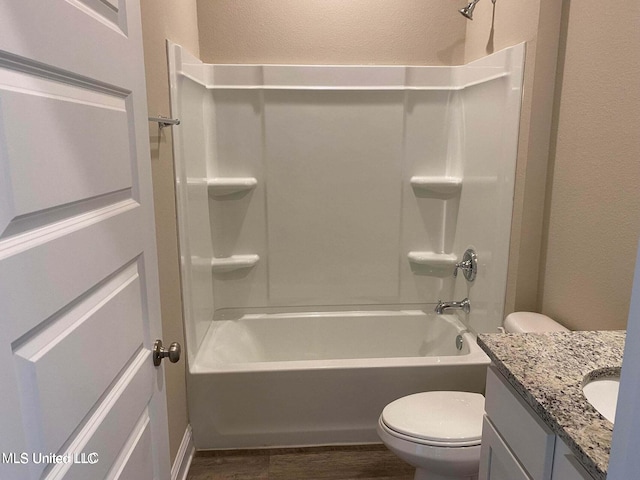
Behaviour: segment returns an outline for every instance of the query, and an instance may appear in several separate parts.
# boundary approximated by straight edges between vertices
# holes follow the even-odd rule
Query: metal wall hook
[[[162,116],[158,116],[154,117],[148,117],[149,122],[154,122],[158,123],[160,129],[164,128],[164,127],[176,125],[180,125],[180,120],[178,119],[174,119]]]

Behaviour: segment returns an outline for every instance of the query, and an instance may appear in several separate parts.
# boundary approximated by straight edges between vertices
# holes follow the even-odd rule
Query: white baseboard
[[[193,443],[192,430],[191,426],[188,424],[171,470],[171,480],[186,480],[191,462],[195,453],[195,448]]]

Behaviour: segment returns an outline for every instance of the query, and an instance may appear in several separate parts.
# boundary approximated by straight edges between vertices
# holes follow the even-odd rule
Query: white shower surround
[[[256,362],[251,368],[222,370],[205,362],[222,322],[242,322],[255,313],[268,323],[277,314],[294,314],[300,324],[313,317],[320,332],[319,311],[334,319],[339,311],[395,311],[400,317],[403,310],[432,310],[437,300],[471,299],[471,313],[460,318],[477,332],[496,331],[503,318],[525,44],[509,48],[461,67],[375,66],[206,65],[177,45],[168,43],[173,113],[182,123],[174,132],[183,295],[188,360],[190,410],[198,448],[248,447],[373,441],[375,417],[360,423],[357,434],[329,418],[300,418],[297,429],[324,433],[316,435],[268,435],[293,428],[288,422],[259,430],[267,418],[256,419],[254,432],[242,422],[235,426],[222,421],[226,430],[245,429],[239,441],[213,439],[206,431],[217,428],[211,420],[242,417],[214,396],[231,385],[242,385],[225,404],[242,403],[242,388],[254,393],[267,387],[292,393],[312,388],[317,367],[334,382],[349,370],[349,381],[365,392],[377,388],[376,376],[392,367],[395,375],[423,375],[426,382],[406,388],[383,387],[382,397],[391,399],[415,391],[447,388],[445,368],[439,373],[431,371],[454,357],[433,352],[400,359],[381,350],[370,365],[353,369],[349,359],[321,359],[317,366],[298,360]],[[472,284],[452,275],[452,266],[470,245],[478,251],[479,274]],[[456,389],[481,390],[469,379],[478,373],[476,360],[458,365]],[[358,335],[364,343],[382,335],[365,327]],[[342,400],[318,397],[317,411]],[[287,377],[298,382],[307,377],[313,383],[284,387]],[[397,335],[411,337],[411,333],[397,322]],[[351,329],[349,315],[339,315],[345,329]],[[352,411],[365,400],[353,395]],[[268,411],[267,416],[285,417],[287,412]],[[246,338],[239,337],[235,348],[240,351]],[[340,331],[333,329],[334,341],[339,341]]]
[[[213,318],[236,317],[249,312],[408,308],[469,296],[473,311],[467,320],[475,331],[495,331],[502,321],[505,290],[525,44],[515,46],[460,67],[379,66],[213,65],[204,64],[179,46],[169,43],[173,115],[183,122],[174,130],[179,220],[187,340],[191,361]],[[453,278],[448,267],[469,246],[475,247],[479,258],[479,275],[473,284]],[[212,275],[212,261],[228,265],[234,256],[254,266]],[[227,195],[211,194],[211,184],[231,184],[249,185],[246,191]],[[435,258],[432,268],[409,258]],[[429,180],[438,187],[454,185],[454,190],[429,190]]]

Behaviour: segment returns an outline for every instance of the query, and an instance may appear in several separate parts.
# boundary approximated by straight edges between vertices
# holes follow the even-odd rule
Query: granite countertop
[[[491,359],[497,368],[514,388],[552,430],[564,440],[588,472],[596,479],[605,479],[609,460],[613,424],[600,415],[587,401],[582,392],[583,383],[586,375],[595,370],[602,369],[603,374],[617,370],[622,364],[625,336],[625,331],[582,331],[578,332],[561,332],[513,334],[478,334],[478,343]]]

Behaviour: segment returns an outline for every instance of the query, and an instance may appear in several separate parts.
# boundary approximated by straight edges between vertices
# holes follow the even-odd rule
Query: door
[[[154,368],[150,351],[154,340],[161,337],[146,105],[139,6],[136,0],[0,0],[0,388],[0,479],[60,478],[89,480],[106,478],[169,479],[168,437],[162,368]]]

